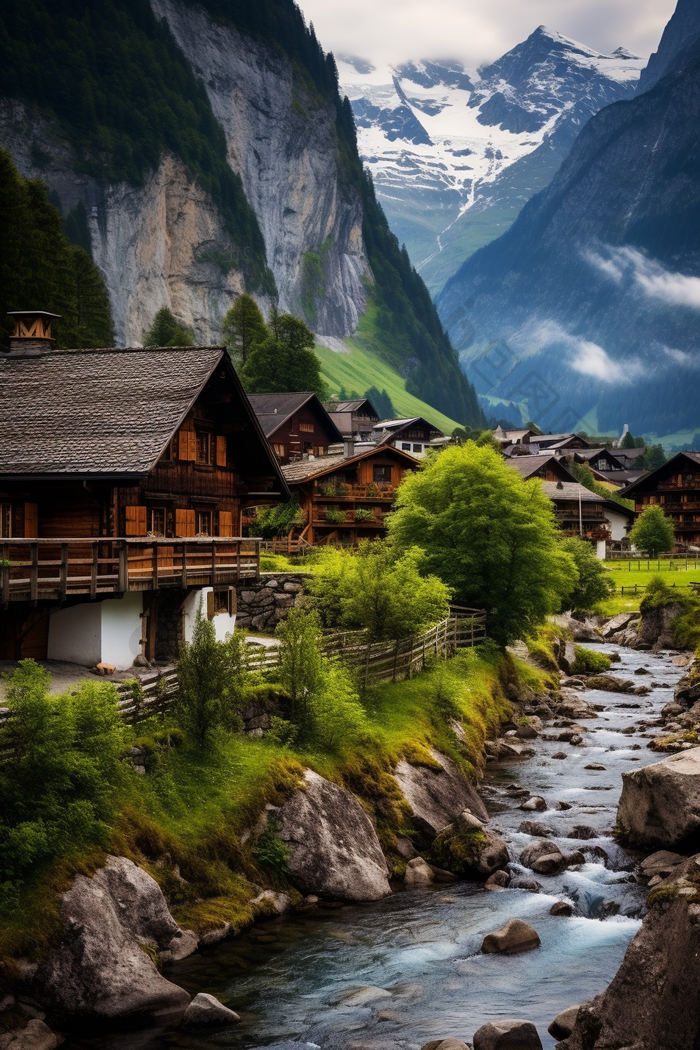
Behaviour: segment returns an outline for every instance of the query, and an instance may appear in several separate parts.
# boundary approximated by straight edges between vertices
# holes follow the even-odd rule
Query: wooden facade
[[[680,452],[664,465],[640,478],[625,490],[624,496],[635,501],[635,517],[639,516],[648,506],[659,505],[673,523],[675,541],[680,548],[700,546],[700,453],[690,452]]]
[[[316,457],[327,455],[329,446],[343,442],[343,437],[335,423],[314,393],[253,394],[249,396],[250,403],[267,438],[279,462],[285,464],[301,460],[303,456],[312,455]]]
[[[351,457],[333,456],[284,467],[283,471],[293,493],[297,495],[306,519],[300,536],[312,545],[332,543],[357,544],[360,540],[382,538],[386,533],[385,519],[393,504],[398,486],[407,470],[415,469],[417,465],[413,457],[390,446],[380,446]]]
[[[387,420],[375,425],[374,430],[375,440],[380,444],[390,445],[402,451],[421,458],[436,439],[444,437],[443,432],[428,421],[421,417],[415,417],[411,419],[397,420]]]

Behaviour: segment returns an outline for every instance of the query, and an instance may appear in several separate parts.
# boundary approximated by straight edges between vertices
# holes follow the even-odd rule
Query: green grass
[[[689,558],[687,570],[685,558],[657,559],[635,559],[629,562],[606,561],[607,576],[615,583],[616,593],[598,607],[600,612],[610,617],[619,613],[638,610],[649,580],[656,575],[660,575],[669,586],[679,588],[681,594],[687,595],[691,593],[688,586],[691,583],[700,583],[700,558],[696,560]],[[637,594],[620,593],[622,586],[626,588],[635,586],[639,589]]]
[[[342,385],[349,395],[352,390],[363,396],[365,391],[373,385],[381,390],[386,389],[399,417],[423,416],[449,435],[459,424],[434,408],[406,391],[406,382],[393,367],[375,354],[362,347],[356,339],[346,338],[345,343],[349,349],[349,353],[337,352],[321,345],[316,346],[316,352],[321,362],[321,374],[331,396],[337,396]]]

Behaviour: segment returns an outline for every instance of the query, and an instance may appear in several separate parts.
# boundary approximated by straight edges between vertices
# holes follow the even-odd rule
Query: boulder
[[[240,1021],[239,1015],[225,1006],[211,994],[205,993],[199,993],[194,997],[184,1013],[181,1023],[183,1027],[197,1026],[201,1025],[220,1026],[233,1024]]]
[[[619,969],[605,993],[580,1008],[573,1031],[565,1045],[567,1050],[601,1050],[612,1047],[631,1048],[635,1050],[695,1050],[700,1029],[700,968],[696,965],[700,951],[700,907],[695,902],[700,858],[695,857],[679,866],[671,880],[650,895],[648,912],[639,931],[629,945]]]
[[[682,603],[675,603],[644,611],[638,631],[638,646],[647,645],[655,651],[659,651],[663,649],[676,649],[672,627],[673,621],[684,611]]]
[[[421,848],[427,847],[460,813],[467,809],[483,822],[488,822],[488,814],[482,801],[475,789],[459,772],[453,762],[447,756],[431,749],[431,754],[440,769],[434,769],[424,766],[411,764],[404,760],[399,763],[394,774],[404,796],[410,805],[413,813],[413,823],[418,834]]]
[[[573,620],[571,626],[573,637],[575,642],[601,642],[601,633],[596,627],[589,623],[583,623]]]
[[[550,908],[550,914],[554,916],[560,916],[567,917],[573,915],[573,906],[569,903],[565,901],[558,901]]]
[[[512,919],[501,928],[485,936],[481,948],[482,952],[489,954],[495,953],[510,954],[531,950],[539,947],[541,942],[538,934],[533,928],[521,920],[517,919]]]
[[[431,860],[460,875],[489,876],[507,865],[510,859],[506,842],[493,832],[485,828],[469,811],[465,811],[434,840],[430,853]]]
[[[379,899],[390,894],[388,870],[374,826],[356,798],[344,788],[328,781],[311,770],[305,772],[305,790],[296,791],[279,810],[280,829],[279,837],[289,847],[290,853],[288,864],[293,884],[304,894],[319,894],[338,899],[362,901]]]
[[[537,841],[526,846],[519,856],[520,861],[523,865],[540,874],[554,874],[564,869],[565,865],[564,857],[558,846],[546,839]],[[545,863],[543,867],[534,867],[541,861],[546,860],[552,863]],[[552,858],[558,858],[558,862],[554,863]]]
[[[558,662],[561,669],[567,674],[571,674],[576,660],[575,645],[573,641],[565,641],[562,645],[559,653]]]
[[[443,1040],[434,1040],[429,1042],[422,1047],[422,1050],[471,1050],[467,1043],[455,1039],[447,1039]]]
[[[678,682],[674,691],[674,701],[679,705],[686,709],[694,706],[700,699],[700,678],[697,665],[693,664],[690,669]]]
[[[559,1013],[551,1023],[548,1028],[548,1033],[558,1040],[566,1039],[573,1032],[580,1007],[579,1004],[567,1008]]]
[[[622,613],[618,614],[605,623],[601,632],[604,639],[608,639],[614,634],[625,629],[634,621],[638,620],[639,614],[635,612],[630,613]]]
[[[623,773],[622,791],[617,814],[617,822],[621,832],[630,845],[642,848],[667,848],[677,846],[700,833],[700,748],[696,747],[670,756],[649,766]]]
[[[36,1019],[31,1019],[24,1028],[0,1035],[0,1050],[53,1050],[64,1042],[64,1037],[53,1032],[43,1021]]]
[[[542,837],[551,835],[554,833],[552,828],[548,825],[542,822],[534,821],[523,821],[519,826],[518,831],[529,835]]]
[[[407,887],[413,888],[432,884],[434,880],[432,867],[420,856],[409,861],[407,865],[404,880]]]
[[[652,854],[643,860],[640,866],[643,874],[647,877],[652,878],[659,875],[666,876],[672,873],[679,864],[683,863],[686,858],[679,854],[663,850]]]
[[[105,865],[91,878],[79,875],[62,899],[61,916],[65,932],[61,941],[40,964],[31,982],[31,994],[45,1005],[50,1016],[59,1020],[105,1022],[124,1020],[144,1022],[184,1009],[191,999],[186,991],[162,977],[146,948],[153,952],[169,950],[174,937],[181,932],[170,914],[159,886],[150,875],[126,858],[109,856]]]
[[[511,879],[509,874],[503,870],[498,870],[488,877],[484,884],[484,888],[490,891],[508,887]]]
[[[589,678],[587,684],[590,689],[620,693],[632,693],[635,688],[635,683],[631,680],[622,679],[610,674],[599,674]]]
[[[526,811],[544,811],[548,808],[545,799],[540,796],[531,796],[526,801],[521,804],[520,809]]]
[[[490,1023],[483,1026],[475,1032],[473,1042],[474,1050],[542,1050],[542,1044],[538,1035],[535,1025],[528,1021],[516,1019],[510,1019]]]
[[[181,930],[172,939],[167,949],[160,953],[161,962],[174,962],[182,960],[190,956],[196,952],[199,943],[197,935],[192,930]]]

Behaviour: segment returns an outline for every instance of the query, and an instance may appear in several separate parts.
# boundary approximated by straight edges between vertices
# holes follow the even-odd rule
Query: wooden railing
[[[132,591],[156,590],[169,587],[212,586],[232,584],[242,578],[257,577],[259,573],[260,539],[202,537],[201,539],[130,538],[11,539],[0,541],[0,601],[62,599],[75,595],[88,595],[93,598]]]
[[[318,482],[314,487],[314,497],[323,499],[353,500],[357,499],[378,500],[382,501],[393,500],[396,490],[393,484],[387,483],[373,483],[361,484],[347,483],[338,490],[333,489],[329,486],[324,486]],[[323,488],[327,488],[329,490],[324,493]]]

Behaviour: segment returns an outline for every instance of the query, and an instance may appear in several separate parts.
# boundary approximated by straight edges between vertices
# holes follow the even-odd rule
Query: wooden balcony
[[[324,486],[320,483],[315,483],[313,494],[315,500],[351,501],[360,500],[393,502],[397,490],[392,484],[386,483],[353,484],[347,483],[338,491],[332,491],[330,487]],[[327,488],[326,492],[322,491],[323,486]]]
[[[237,538],[199,538],[177,539],[134,538],[0,539],[0,601],[61,600],[71,596],[88,595],[94,599],[128,592],[199,586],[220,586],[234,584],[240,579],[258,577],[260,570],[260,540]]]

